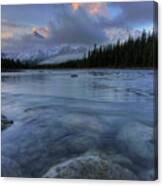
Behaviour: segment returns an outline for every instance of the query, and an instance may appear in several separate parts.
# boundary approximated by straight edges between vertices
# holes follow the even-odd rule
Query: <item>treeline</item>
[[[25,68],[25,69],[32,68],[40,68],[38,69],[51,68],[100,68],[104,67],[111,68],[157,68],[157,42],[158,42],[156,33],[148,34],[144,31],[141,36],[134,40],[131,36],[126,42],[120,44],[120,41],[117,41],[117,43],[113,45],[110,44],[106,46],[97,46],[95,43],[93,50],[88,51],[88,52],[89,53],[84,55],[83,59],[77,60],[71,60],[63,63],[57,64],[47,64],[43,65],[26,63],[26,64],[19,61],[12,61],[12,64],[10,59],[2,59],[2,69],[14,68],[18,69]]]
[[[11,69],[11,70],[14,69],[25,69],[29,68],[30,70],[31,66],[31,65],[27,63],[21,62],[20,60],[16,60],[8,58],[1,58],[1,67],[2,71],[8,70]]]
[[[140,68],[144,67],[149,68],[153,67],[157,67],[157,35],[153,33],[154,34],[148,34],[144,31],[140,37],[134,40],[131,36],[126,42],[122,43],[121,44],[119,40],[115,45],[110,45],[102,47],[101,45],[98,49],[95,44],[94,49],[91,53],[89,50],[88,57],[86,60],[88,67],[100,67],[121,68],[131,68],[140,67]]]

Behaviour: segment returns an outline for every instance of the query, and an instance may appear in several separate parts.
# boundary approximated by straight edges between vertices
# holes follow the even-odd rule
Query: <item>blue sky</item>
[[[92,3],[83,3],[61,4],[24,5],[3,5],[1,9],[1,21],[2,51],[18,52],[52,48],[53,47],[59,47],[63,45],[83,45],[89,47],[95,43],[100,44],[115,43],[119,38],[122,42],[127,39],[130,34],[134,37],[138,37],[144,28],[148,32],[153,30],[153,8],[154,4],[151,0],[150,2],[133,2]],[[39,35],[42,37],[37,37]]]

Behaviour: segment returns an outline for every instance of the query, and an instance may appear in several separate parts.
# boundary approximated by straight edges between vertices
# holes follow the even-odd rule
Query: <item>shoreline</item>
[[[102,67],[98,67],[100,68],[31,68],[15,69],[1,69],[1,72],[20,72],[30,70],[36,71],[35,70],[37,71],[38,70],[42,71],[47,70],[51,70],[55,71],[56,69],[56,71],[63,70],[75,70],[73,71],[78,70],[151,70],[158,71],[158,69],[154,68],[149,68],[151,67],[147,68],[138,68],[140,67],[136,68],[110,68],[106,67],[108,68]]]

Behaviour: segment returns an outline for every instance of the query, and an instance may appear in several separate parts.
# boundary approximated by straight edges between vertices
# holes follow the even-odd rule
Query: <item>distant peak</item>
[[[45,39],[44,36],[38,33],[37,30],[33,30],[33,35],[37,38],[41,39]]]

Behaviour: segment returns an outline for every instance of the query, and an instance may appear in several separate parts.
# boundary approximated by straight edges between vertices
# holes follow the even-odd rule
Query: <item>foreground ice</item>
[[[2,176],[9,176],[40,177],[47,175],[50,168],[54,166],[54,173],[57,165],[62,168],[66,161],[74,162],[76,167],[81,167],[76,165],[76,158],[80,157],[80,161],[86,160],[92,157],[92,152],[95,152],[95,159],[103,162],[99,156],[100,153],[112,162],[108,165],[113,165],[111,171],[115,165],[119,167],[119,171],[127,170],[129,176],[121,179],[141,179],[150,180],[155,178],[155,153],[154,142],[155,144],[154,131],[155,126],[154,119],[154,91],[153,84],[154,72],[149,70],[80,70],[76,71],[28,71],[16,73],[8,73],[2,74],[2,113],[10,119],[14,120],[14,124],[9,128],[2,132]],[[72,164],[66,163],[69,171]],[[70,77],[73,74],[78,74],[75,78]],[[93,178],[101,178],[98,176],[90,175]],[[109,176],[104,179],[117,178]]]

